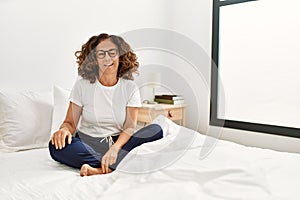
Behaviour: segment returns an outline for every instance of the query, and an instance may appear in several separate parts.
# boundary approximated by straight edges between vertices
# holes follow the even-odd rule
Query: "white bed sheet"
[[[136,174],[123,172],[125,168],[134,170],[135,162],[129,161],[137,155],[155,151],[175,139],[167,135],[161,140],[145,144],[135,149],[123,161],[120,169],[110,174],[85,177],[79,177],[79,170],[68,167],[53,161],[50,157],[47,149],[40,149],[11,153],[0,153],[1,164],[0,171],[0,199],[108,199],[112,200],[135,199],[203,199],[208,200],[225,199],[236,200],[249,199],[254,200],[258,199],[267,200],[295,200],[300,198],[300,192],[298,188],[300,184],[300,154],[285,153],[239,145],[231,142],[219,140],[212,152],[203,159],[199,159],[199,153],[206,138],[205,136],[185,128],[181,128],[179,134],[183,136],[194,135],[195,139],[190,147],[171,163],[167,166],[152,172]],[[154,163],[152,158],[139,164],[139,170],[154,165],[163,157],[161,152]],[[172,147],[172,152],[179,151]],[[179,127],[169,123],[168,126]],[[168,157],[170,152],[165,152]],[[167,131],[175,131],[169,129]]]

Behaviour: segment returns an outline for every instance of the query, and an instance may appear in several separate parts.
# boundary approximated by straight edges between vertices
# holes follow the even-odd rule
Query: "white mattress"
[[[133,150],[121,164],[119,169],[110,174],[85,177],[79,177],[79,170],[62,165],[52,160],[49,155],[48,149],[39,149],[13,153],[0,153],[1,166],[0,171],[0,199],[109,199],[113,200],[134,199],[202,199],[209,200],[222,199],[236,200],[249,199],[254,200],[258,199],[267,200],[295,200],[300,198],[300,154],[284,153],[256,148],[247,147],[230,142],[220,140],[209,155],[203,159],[199,159],[199,152],[206,137],[198,133],[185,128],[180,130],[179,134],[185,138],[192,135],[196,137],[191,146],[184,151],[177,147],[184,143],[182,137],[173,148],[170,142],[175,140],[172,134],[159,141],[145,144]],[[153,158],[142,161],[137,161],[138,155],[154,152],[167,146],[171,147]],[[172,163],[164,162],[167,157],[173,156]],[[133,171],[144,170],[143,173],[128,173],[128,169]],[[152,167],[157,170],[145,173]],[[176,158],[174,152],[181,152]],[[159,167],[157,163],[164,164]]]

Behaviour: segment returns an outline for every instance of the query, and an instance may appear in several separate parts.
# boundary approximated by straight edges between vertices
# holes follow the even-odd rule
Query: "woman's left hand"
[[[102,172],[105,174],[111,172],[111,169],[110,171],[109,166],[115,163],[117,159],[118,151],[119,153],[120,149],[118,146],[114,145],[113,144],[110,148],[105,154],[102,158],[101,163]]]

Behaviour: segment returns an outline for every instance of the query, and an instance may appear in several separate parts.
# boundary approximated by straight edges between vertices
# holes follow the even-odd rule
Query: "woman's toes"
[[[88,168],[91,167],[87,164],[83,164],[80,171],[80,176],[87,176],[88,174]]]

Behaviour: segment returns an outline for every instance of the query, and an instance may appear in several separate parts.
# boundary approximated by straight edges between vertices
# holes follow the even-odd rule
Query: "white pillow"
[[[70,90],[67,90],[57,86],[54,86],[53,92],[54,100],[54,105],[52,118],[51,135],[58,130],[60,126],[63,122],[65,118],[69,104],[69,102]]]
[[[35,148],[40,148],[48,146],[50,136],[50,132],[52,117],[53,103],[52,92],[33,92],[33,91],[9,93],[9,92],[0,91],[0,151],[14,151],[25,150]]]

